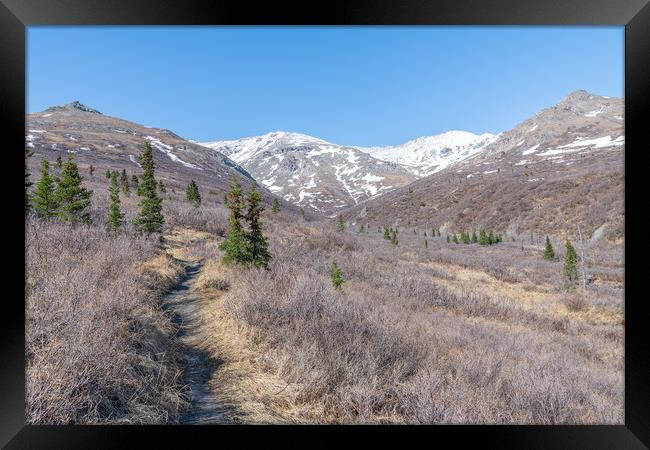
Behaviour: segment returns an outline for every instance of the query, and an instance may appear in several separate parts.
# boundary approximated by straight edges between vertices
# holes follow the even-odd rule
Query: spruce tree
[[[423,233],[424,237],[427,237],[427,234],[426,229]]]
[[[224,253],[222,261],[225,265],[238,264],[245,264],[251,260],[249,247],[245,232],[241,225],[241,221],[244,217],[242,211],[242,188],[238,178],[232,174],[230,191],[228,194],[228,207],[230,211],[228,222],[228,228],[226,237],[219,247]]]
[[[471,236],[471,241],[472,243],[476,243],[478,242],[478,238],[476,234],[476,232],[477,231],[473,230],[472,237]]]
[[[131,180],[131,184],[135,191],[136,191],[137,195],[140,195],[139,184],[139,180],[137,175],[136,174],[132,174]]]
[[[41,217],[47,218],[55,216],[57,211],[57,203],[54,194],[54,180],[49,173],[49,162],[45,159],[43,159],[41,165],[41,178],[36,184],[36,186],[32,195],[32,201],[34,212]]]
[[[300,211],[300,213],[302,220],[305,220],[305,213],[303,208],[301,206]]]
[[[138,231],[149,234],[155,232],[162,233],[164,221],[162,210],[162,200],[157,194],[157,188],[158,184],[155,178],[155,166],[152,149],[148,141],[147,141],[143,152],[139,158],[141,166],[143,170],[139,183],[141,194],[141,199],[139,203],[139,212],[133,223]]]
[[[386,240],[390,240],[391,238],[389,233],[389,229],[388,228],[384,226],[384,231],[383,238]]]
[[[441,230],[437,229],[437,237],[441,237],[440,231]]]
[[[471,243],[471,239],[468,232],[464,230],[462,232],[461,238],[463,243],[465,244],[469,244]]]
[[[337,227],[337,231],[342,232],[345,230],[345,220],[342,215],[339,215],[338,218]]]
[[[335,289],[341,291],[342,289],[342,285],[344,281],[342,277],[342,272],[334,258],[331,268],[330,275],[332,283]]]
[[[121,183],[123,193],[127,196],[130,196],[130,188],[126,171],[124,168],[121,173],[120,180],[120,185]]]
[[[392,234],[391,239],[390,241],[392,245],[398,245],[397,232],[397,230],[394,230]]]
[[[198,186],[193,179],[186,188],[186,196],[188,201],[195,207],[199,207],[201,203],[201,198]]]
[[[577,254],[574,248],[569,240],[567,239],[565,244],[566,248],[565,253],[563,273],[568,282],[572,282],[577,281],[578,277],[577,262]]]
[[[95,176],[94,175],[95,167],[91,164],[89,167],[89,172],[91,177]]]
[[[225,207],[228,207],[228,193],[224,193],[224,198],[223,203]]]
[[[543,255],[543,259],[551,261],[555,259],[555,254],[552,245],[548,236],[546,236],[546,246]]]
[[[58,181],[54,194],[58,208],[58,215],[65,221],[75,224],[79,222],[90,224],[91,220],[90,215],[88,210],[91,204],[92,191],[88,190],[82,186],[82,178],[79,174],[78,168],[71,153],[63,167],[61,177]]]
[[[496,243],[495,238],[493,232],[494,231],[490,231],[488,237],[488,244],[491,245],[495,243]]]
[[[109,196],[110,202],[108,216],[108,224],[110,229],[117,231],[123,225],[123,215],[120,209],[120,200],[119,196],[120,188],[118,182],[117,173],[113,172],[111,179],[111,184],[109,188]]]
[[[479,244],[482,245],[489,245],[489,241],[487,233],[486,234],[485,230],[481,229],[479,235]]]
[[[63,165],[62,159],[60,155],[58,155],[56,159],[56,166],[58,169],[62,169]]]
[[[255,181],[253,181],[248,197],[248,210],[245,217],[248,222],[249,227],[249,231],[246,235],[250,256],[250,262],[254,267],[258,267],[268,268],[268,263],[271,259],[271,255],[268,250],[268,245],[265,237],[262,231],[262,225],[260,217],[264,209],[261,200],[261,193],[257,191]]]
[[[425,249],[428,248],[428,243],[427,239],[424,239],[424,245]]]
[[[111,178],[111,170],[107,169],[105,173],[105,175],[106,179],[110,180]]]
[[[450,243],[450,236],[448,233],[446,237],[447,243]]]
[[[272,202],[272,207],[271,209],[273,213],[277,213],[280,212],[280,208],[279,203],[277,198],[274,198]]]
[[[164,180],[159,180],[158,185],[158,189],[160,192],[161,193],[166,193],[166,187],[163,181]],[[138,194],[138,195],[142,195],[139,191]]]
[[[455,232],[452,239],[455,244],[459,244],[459,241]]]

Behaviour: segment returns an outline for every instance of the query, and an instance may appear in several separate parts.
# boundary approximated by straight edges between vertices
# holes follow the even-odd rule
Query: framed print
[[[643,190],[643,112],[647,110],[650,8],[643,1],[539,3],[527,2],[330,2],[310,8],[236,3],[60,2],[2,0],[2,93],[7,165],[8,240],[15,229],[25,240],[7,282],[20,294],[7,296],[1,415],[3,445],[9,448],[91,448],[135,446],[133,436],[181,443],[185,435],[232,435],[241,440],[258,433],[399,435],[500,448],[648,448],[648,366],[645,304],[637,271],[643,269],[640,207],[630,207]]]

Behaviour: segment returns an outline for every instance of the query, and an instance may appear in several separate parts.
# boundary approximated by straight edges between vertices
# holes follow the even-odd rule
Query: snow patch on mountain
[[[190,163],[185,162],[172,152],[173,147],[164,143],[157,138],[152,136],[146,136],[145,139],[150,142],[151,145],[158,150],[166,154],[172,161],[180,163],[187,167],[199,170],[203,170],[202,168]]]
[[[475,155],[488,145],[495,141],[498,136],[488,133],[478,135],[465,131],[453,130],[438,135],[421,137],[397,146],[381,147],[354,147],[378,159],[395,163],[405,168],[418,177],[426,176],[440,171],[454,163]]]

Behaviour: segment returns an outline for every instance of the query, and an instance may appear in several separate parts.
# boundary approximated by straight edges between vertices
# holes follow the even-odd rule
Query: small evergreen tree
[[[446,237],[447,243],[450,243],[450,236],[448,233]]]
[[[423,233],[424,237],[427,237],[427,234],[426,229]]]
[[[89,167],[89,172],[91,177],[95,176],[94,175],[95,167],[91,164]]]
[[[121,173],[120,180],[120,185],[121,183],[123,193],[127,196],[130,196],[130,188],[128,180],[128,177],[125,169],[123,169]]]
[[[342,215],[340,215],[338,216],[337,227],[337,231],[342,232],[345,230],[345,220]]]
[[[489,245],[490,242],[489,241],[487,233],[482,229],[479,234],[479,244],[482,245]]]
[[[305,221],[305,213],[303,208],[301,206],[300,211],[300,215],[303,221],[304,219]]]
[[[249,232],[245,235],[248,242],[248,250],[250,257],[250,263],[255,267],[261,267],[268,268],[268,263],[271,259],[271,255],[268,250],[268,245],[265,237],[262,231],[262,225],[260,217],[264,209],[261,200],[261,193],[257,191],[255,181],[253,181],[248,197],[248,210],[245,217],[249,225]]]
[[[120,188],[118,182],[117,173],[113,172],[111,179],[111,184],[109,188],[109,196],[110,202],[108,216],[108,224],[110,229],[117,231],[123,225],[123,215],[120,209],[120,200],[119,196]]]
[[[277,213],[280,212],[280,206],[277,198],[274,198],[272,202],[272,206],[271,210],[273,213]]]
[[[565,246],[566,246],[563,271],[565,277],[569,283],[577,281],[578,277],[577,260],[577,254],[574,248],[569,240],[567,238]]]
[[[459,244],[459,241],[455,232],[452,239],[455,244]]]
[[[58,214],[63,220],[75,224],[79,222],[86,223],[90,223],[91,219],[88,211],[91,201],[92,192],[82,186],[82,178],[79,174],[78,168],[71,153],[63,167],[61,177],[57,182],[57,186],[54,193],[54,197],[59,208]]]
[[[198,186],[193,179],[186,188],[186,196],[188,201],[195,207],[199,207],[201,203],[201,198]]]
[[[335,289],[341,291],[342,289],[342,285],[344,281],[342,277],[342,272],[334,258],[331,268],[330,273],[331,280],[333,285]]]
[[[34,212],[41,217],[47,218],[55,216],[57,211],[57,203],[54,194],[55,187],[54,180],[49,173],[49,162],[45,159],[43,159],[41,165],[41,178],[36,184],[36,186],[32,195],[32,201]]]
[[[469,244],[471,243],[471,239],[468,232],[464,230],[462,232],[461,238],[463,243],[465,244]]]
[[[229,204],[228,197],[228,193],[224,193],[224,198],[223,203],[225,207],[228,207],[228,202]]]
[[[107,169],[105,173],[105,175],[106,179],[110,180],[111,178],[111,170]]]
[[[395,229],[392,234],[391,239],[390,241],[392,245],[398,245],[397,232]]]
[[[225,265],[237,264],[245,264],[251,259],[247,238],[240,221],[244,218],[242,211],[242,189],[238,178],[234,175],[232,175],[230,191],[228,194],[228,207],[230,211],[228,221],[228,228],[225,240],[221,243],[219,247],[224,253],[222,260]]]
[[[384,231],[383,238],[386,240],[390,240],[391,238],[388,228],[384,226]]]
[[[136,191],[137,195],[140,195],[139,186],[139,180],[137,175],[136,174],[132,174],[131,179],[131,184],[134,190]]]
[[[472,243],[476,243],[478,242],[478,238],[476,234],[476,232],[477,231],[473,230],[472,237],[471,236],[471,241]]]
[[[58,155],[56,159],[56,166],[58,169],[62,169],[63,165],[63,164],[62,160],[61,155]]]
[[[424,245],[425,249],[428,248],[428,243],[427,239],[424,239]]]
[[[155,162],[154,164],[152,149],[148,141],[147,141],[143,152],[139,158],[143,172],[141,176],[139,186],[140,186],[141,198],[139,205],[139,213],[133,222],[138,231],[149,234],[155,232],[162,233],[164,222],[164,218],[162,212],[162,200],[157,194],[157,188],[158,184],[155,178]]]
[[[439,229],[437,229],[437,237],[441,237],[441,235]]]
[[[490,231],[488,237],[488,244],[491,245],[495,243],[496,243],[496,241],[494,235],[492,231]]]
[[[161,193],[166,193],[166,187],[162,179],[158,181],[158,189],[160,192]],[[142,195],[139,191],[138,195]]]
[[[551,261],[555,259],[555,254],[552,245],[548,236],[546,236],[546,246],[543,255],[543,259]]]

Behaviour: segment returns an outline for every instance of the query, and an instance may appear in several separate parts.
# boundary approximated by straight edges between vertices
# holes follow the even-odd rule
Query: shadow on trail
[[[238,412],[236,405],[218,399],[211,393],[207,383],[222,362],[211,357],[207,351],[203,350],[202,339],[198,332],[200,325],[199,309],[198,305],[199,299],[196,293],[191,290],[196,277],[200,273],[201,267],[200,263],[192,262],[186,262],[186,273],[177,286],[167,294],[163,303],[166,310],[170,311],[172,323],[177,327],[177,336],[181,351],[185,360],[184,381],[189,386],[191,403],[188,409],[182,413],[179,420],[180,424],[233,424],[242,423],[242,414]]]

